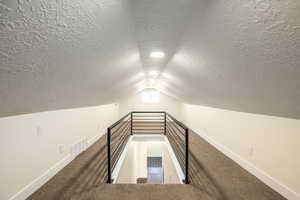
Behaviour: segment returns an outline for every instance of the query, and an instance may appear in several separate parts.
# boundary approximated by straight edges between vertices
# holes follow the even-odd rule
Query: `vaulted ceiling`
[[[145,0],[0,0],[0,116],[5,116],[66,108],[82,107],[114,102],[119,99],[135,93],[146,87],[153,87],[184,102],[246,112],[257,113],[294,118],[300,118],[300,0]],[[163,51],[166,55],[162,58],[153,58],[149,55],[154,51]],[[149,75],[154,69],[158,74]]]

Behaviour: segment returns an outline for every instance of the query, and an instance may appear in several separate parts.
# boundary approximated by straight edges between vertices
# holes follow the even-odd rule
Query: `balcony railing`
[[[127,114],[107,129],[107,152],[108,162],[107,183],[112,183],[112,173],[130,136],[134,134],[160,134],[165,135],[168,139],[174,152],[176,157],[183,172],[185,176],[184,183],[187,184],[189,183],[189,129],[185,125],[169,114],[163,111],[134,111]]]

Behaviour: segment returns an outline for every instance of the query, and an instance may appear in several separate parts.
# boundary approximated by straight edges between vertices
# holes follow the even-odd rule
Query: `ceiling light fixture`
[[[165,55],[165,53],[161,51],[153,51],[155,52],[151,52],[150,57],[155,58],[163,58]]]

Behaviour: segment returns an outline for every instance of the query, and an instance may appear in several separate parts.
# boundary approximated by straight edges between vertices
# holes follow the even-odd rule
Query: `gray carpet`
[[[110,200],[114,199],[131,200],[136,200],[140,199],[147,200],[154,200],[158,199],[171,200],[183,199],[194,200],[198,199],[209,200],[284,200],[284,198],[242,168],[223,154],[217,150],[196,134],[191,133],[190,138],[190,159],[191,185],[149,185],[121,184],[111,185],[105,184],[106,176],[106,154],[105,137],[103,137],[87,150],[81,154],[67,166],[63,169],[42,187],[27,199],[32,200],[84,200],[102,200],[106,199]]]
[[[103,184],[98,187],[86,192],[79,194],[75,195],[70,199],[75,200],[120,200],[216,200],[210,197],[206,193],[201,191],[195,187],[191,185],[167,184],[163,185],[151,184],[115,184],[111,185]]]
[[[192,184],[218,199],[231,200],[285,200],[282,196],[263,183],[254,176],[242,168],[229,158],[215,148],[195,133],[191,132],[190,137],[190,158],[191,168],[195,168],[191,172]]]

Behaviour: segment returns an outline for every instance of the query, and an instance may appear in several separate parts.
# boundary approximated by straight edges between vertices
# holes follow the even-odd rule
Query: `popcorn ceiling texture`
[[[138,72],[156,69],[166,72],[168,76],[160,76],[160,90],[176,97],[187,103],[192,103],[246,112],[259,113],[300,119],[300,1],[294,0],[166,0],[156,1],[134,0],[0,0],[0,116],[4,116],[43,111],[103,104],[115,101],[137,91],[143,79],[137,76]],[[154,49],[164,50],[168,56],[162,61],[152,61],[148,55]]]
[[[185,102],[239,111],[295,118],[300,118],[300,28],[300,1],[295,0],[242,0],[238,1],[232,0],[208,0],[203,12],[195,13],[189,26],[185,31],[176,53],[166,67],[166,72],[170,75],[169,90],[185,98]]]
[[[138,59],[129,59],[133,55],[139,53],[128,22],[129,18],[123,7],[123,2],[118,0],[94,1],[71,0],[17,1],[1,1],[0,63],[0,106],[0,116],[4,116],[41,111],[103,104],[114,101],[120,95],[132,90],[129,84],[134,84],[137,80],[131,80],[133,74],[140,70],[141,66]]]

